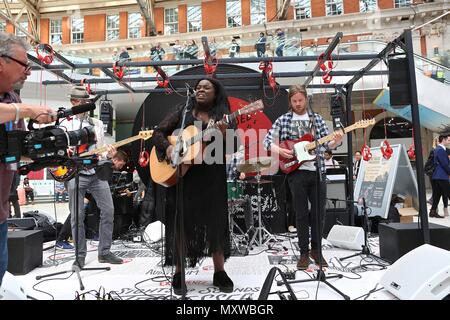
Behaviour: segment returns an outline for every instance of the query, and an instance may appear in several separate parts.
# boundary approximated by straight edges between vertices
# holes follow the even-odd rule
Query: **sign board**
[[[375,148],[371,148],[372,158],[368,161],[362,160],[360,169],[355,186],[354,195],[355,201],[358,201],[359,212],[362,212],[362,198],[364,197],[368,208],[367,213],[369,217],[379,216],[386,219],[388,215],[392,194],[397,194],[408,195],[412,197],[414,202],[414,207],[418,208],[418,192],[416,179],[405,149],[403,145],[392,145],[393,153],[390,159],[386,160],[383,156],[379,147]]]

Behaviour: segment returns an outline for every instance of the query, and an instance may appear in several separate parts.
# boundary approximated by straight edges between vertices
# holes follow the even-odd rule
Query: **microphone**
[[[95,103],[87,103],[89,104],[84,104],[72,107],[73,108],[68,109],[60,108],[57,112],[57,119],[69,117],[74,115],[87,112],[92,111],[96,109],[96,107]]]
[[[194,88],[192,88],[187,82],[186,84],[186,89],[188,90],[188,94],[190,97],[194,97],[196,93],[196,89],[195,91]]]

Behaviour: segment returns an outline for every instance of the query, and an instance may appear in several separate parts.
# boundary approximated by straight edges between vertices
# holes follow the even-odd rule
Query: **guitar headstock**
[[[361,120],[357,122],[355,122],[353,126],[356,128],[366,128],[370,126],[375,124],[375,119],[369,119],[365,120]]]
[[[253,102],[238,110],[241,115],[243,114],[247,114],[259,111],[263,109],[264,109],[264,104],[262,100],[260,99],[258,100]]]
[[[153,130],[147,130],[145,131],[140,131],[139,133],[139,137],[142,139],[146,140],[152,137],[153,133]]]

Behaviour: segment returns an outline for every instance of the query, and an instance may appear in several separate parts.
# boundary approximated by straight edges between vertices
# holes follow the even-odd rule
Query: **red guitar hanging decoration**
[[[52,47],[48,44],[40,44],[36,46],[36,53],[38,58],[43,64],[48,65],[52,63],[54,58],[54,51]],[[40,52],[40,48],[41,49],[50,53],[42,55]]]
[[[118,62],[115,62],[113,65],[113,71],[116,77],[121,81],[125,74],[124,67],[122,66],[118,66]]]
[[[139,159],[138,161],[140,166],[144,168],[149,165],[148,164],[150,159],[150,155],[149,155],[148,151],[144,150],[140,153]]]
[[[331,83],[332,77],[330,74],[333,69],[333,63],[330,54],[328,57],[326,62],[323,52],[319,57],[319,62],[321,62],[320,67],[320,68],[324,74],[322,77],[322,80],[327,84]]]
[[[387,139],[386,139],[381,143],[380,148],[381,152],[383,156],[386,160],[389,160],[391,157],[393,153],[393,150],[389,143]]]
[[[372,154],[370,148],[367,144],[364,144],[361,150],[362,157],[364,161],[370,161],[372,157]]]

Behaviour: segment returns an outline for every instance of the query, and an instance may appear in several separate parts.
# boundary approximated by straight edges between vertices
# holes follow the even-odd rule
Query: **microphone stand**
[[[318,144],[317,133],[317,128],[315,122],[316,121],[315,114],[313,110],[310,101],[309,110],[312,116],[312,129],[314,133],[315,146],[316,158],[315,160],[316,164],[316,186],[315,190],[316,194],[316,200],[314,204],[315,208],[316,217],[317,247],[318,254],[319,258],[319,268],[315,277],[311,279],[299,280],[288,281],[288,283],[298,283],[316,281],[323,282],[332,289],[339,294],[346,300],[350,300],[350,297],[346,295],[327,281],[327,279],[336,278],[343,278],[342,274],[335,275],[327,277],[323,270],[322,253],[322,235],[324,216],[324,206],[321,200],[325,198],[325,194],[322,194],[322,186],[326,186],[325,181],[323,181],[323,177],[320,171],[320,158],[319,151],[320,145]]]
[[[80,287],[80,290],[84,290],[85,288],[81,279],[80,272],[82,271],[86,271],[103,270],[108,271],[112,269],[109,267],[105,267],[85,268],[80,265],[79,260],[79,245],[78,241],[79,231],[79,172],[84,165],[88,159],[75,156],[70,158],[74,162],[75,166],[75,220],[76,224],[75,226],[76,234],[72,236],[74,237],[75,253],[75,261],[72,266],[73,267],[69,270],[38,276],[36,276],[36,280],[39,280],[48,277],[61,274],[70,273],[68,272],[75,273],[77,275]],[[70,213],[73,214],[73,212]]]
[[[171,162],[172,167],[177,168],[177,175],[178,179],[176,187],[176,204],[175,219],[174,252],[177,252],[177,244],[178,246],[178,257],[180,265],[182,300],[186,300],[185,273],[184,227],[184,195],[183,184],[182,169],[181,158],[183,150],[183,138],[182,136],[187,114],[189,110],[188,109],[189,102],[192,97],[191,88],[186,84],[187,96],[184,108],[183,109],[182,122],[174,150],[174,153]]]

